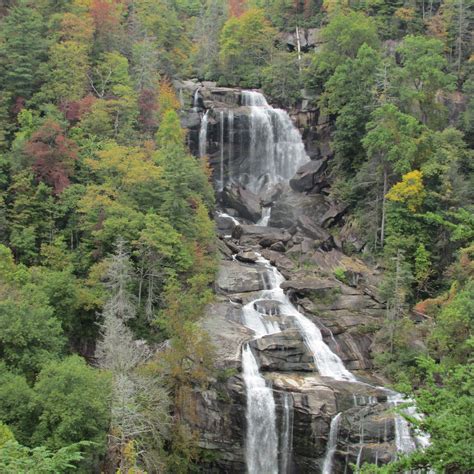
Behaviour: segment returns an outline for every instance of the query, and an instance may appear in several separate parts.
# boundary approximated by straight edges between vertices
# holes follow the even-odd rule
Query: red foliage
[[[90,111],[92,106],[97,99],[93,95],[88,95],[83,98],[77,101],[71,101],[65,102],[60,105],[61,110],[69,122],[74,123],[80,120],[83,115]]]
[[[235,17],[239,17],[244,13],[246,1],[244,0],[229,0],[229,8],[230,16]]]
[[[109,33],[117,29],[120,23],[119,5],[123,2],[119,0],[92,0],[90,7],[90,14],[93,20],[96,31],[100,34]]]
[[[139,110],[139,117],[138,119],[144,131],[152,132],[156,129],[158,125],[157,116],[158,108],[157,95],[155,90],[151,89],[143,89],[140,93],[138,102]]]
[[[12,113],[15,115],[19,114],[21,111],[25,106],[25,100],[23,97],[19,96],[20,97],[16,97],[15,101],[12,107]]]
[[[32,159],[32,167],[37,179],[53,187],[54,194],[60,194],[70,183],[69,178],[73,171],[74,162],[77,158],[77,147],[75,143],[64,136],[63,131],[60,125],[52,120],[47,120],[38,131],[34,133],[26,145],[25,150],[26,154]]]

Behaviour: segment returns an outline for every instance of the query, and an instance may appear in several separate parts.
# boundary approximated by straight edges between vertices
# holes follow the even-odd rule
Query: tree
[[[53,315],[53,310],[49,305],[46,297],[32,285],[26,285],[21,290],[17,289],[13,291],[11,287],[2,285],[1,289],[3,296],[0,305],[0,355],[8,367],[26,375],[31,381],[43,366],[51,360],[57,360],[64,347],[64,340],[60,322]]]
[[[266,19],[263,10],[255,9],[250,9],[238,17],[230,17],[224,25],[220,37],[220,60],[225,79],[233,84],[238,83],[245,87],[254,87],[260,85],[262,78],[262,68],[270,63],[276,32]]]
[[[309,86],[316,91],[321,92],[325,83],[335,70],[337,66],[343,63],[348,59],[355,59],[360,48],[364,43],[372,49],[377,50],[379,43],[376,24],[374,20],[360,12],[353,12],[345,13],[339,11],[331,16],[328,24],[322,29],[321,34],[323,42],[322,48],[313,56],[312,63],[307,72],[307,81]]]
[[[141,456],[153,471],[157,471],[163,459],[154,457],[154,449],[162,449],[162,437],[167,432],[168,396],[159,377],[153,374],[148,374],[144,365],[153,355],[144,341],[136,341],[131,330],[124,324],[136,316],[136,299],[131,292],[132,270],[130,259],[125,250],[125,242],[118,240],[116,251],[110,260],[106,276],[106,286],[109,292],[109,298],[104,306],[100,340],[97,346],[96,357],[100,367],[111,372],[113,379],[111,422],[109,434],[109,444],[117,454],[117,459],[112,460],[122,473],[135,466],[130,465],[130,457],[126,455],[131,444],[138,445]]]
[[[53,192],[59,195],[70,183],[69,177],[73,174],[74,166],[74,162],[77,158],[77,148],[74,142],[65,137],[64,133],[59,123],[47,120],[38,131],[33,134],[25,147],[25,151],[31,160],[33,170],[37,179],[53,187]]]
[[[46,58],[47,44],[45,37],[45,22],[41,14],[35,9],[28,5],[27,1],[22,0],[10,9],[8,15],[3,19],[0,38],[0,77],[4,88],[12,94],[14,98],[21,97],[29,99],[37,88],[41,81],[39,73],[40,66]]]
[[[382,177],[377,183],[382,203],[380,213],[380,242],[383,247],[385,237],[386,205],[386,196],[389,189],[390,179],[394,173],[398,175],[409,172],[418,160],[421,161],[426,151],[426,129],[413,117],[402,113],[392,104],[386,104],[374,110],[371,121],[367,124],[367,134],[362,141],[363,145],[367,152],[371,167],[377,171],[377,175]]]
[[[355,59],[348,59],[337,67],[332,75],[325,84],[323,93],[320,100],[321,107],[325,113],[336,117],[336,128],[333,138],[333,145],[335,153],[335,164],[339,173],[351,176],[360,166],[365,158],[362,143],[366,130],[366,125],[375,106],[376,73],[380,64],[380,58],[378,53],[365,43],[360,47]]]
[[[281,104],[286,107],[296,105],[297,101],[301,98],[302,80],[299,70],[299,62],[298,57],[293,53],[279,52],[274,55],[270,64],[262,70],[262,87],[265,93]]]
[[[33,442],[53,450],[57,450],[82,441],[88,441],[94,443],[85,448],[83,465],[86,470],[97,464],[97,456],[104,454],[106,436],[110,414],[109,410],[110,380],[107,374],[88,366],[80,356],[70,356],[58,363],[49,364],[43,368],[34,387],[35,394],[34,398],[35,408],[39,414],[39,420],[32,437]]]
[[[454,76],[444,72],[447,62],[443,55],[443,44],[438,40],[421,36],[408,35],[397,50],[401,56],[402,67],[395,70],[395,80],[399,85],[399,95],[404,112],[412,113],[420,119],[422,123],[434,127],[439,126],[440,121],[444,108],[437,100],[437,93],[452,90],[454,86]]]
[[[2,473],[9,474],[14,474],[32,472],[51,474],[59,472],[66,472],[71,469],[76,469],[77,463],[83,459],[81,452],[81,448],[88,445],[85,443],[78,443],[65,447],[53,452],[42,446],[33,448],[23,446],[14,440],[10,440],[0,445],[0,469]]]

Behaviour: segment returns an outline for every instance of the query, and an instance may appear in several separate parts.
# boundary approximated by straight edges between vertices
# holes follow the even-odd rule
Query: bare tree
[[[163,472],[162,457],[155,455],[156,447],[159,451],[163,440],[167,436],[169,425],[169,396],[160,377],[156,374],[144,370],[144,366],[152,358],[153,353],[145,341],[136,340],[131,330],[126,326],[126,322],[136,316],[136,299],[131,291],[133,280],[132,265],[123,240],[119,240],[116,246],[116,252],[111,258],[106,277],[106,286],[109,292],[109,298],[104,306],[101,328],[101,337],[97,345],[96,356],[99,367],[111,372],[113,379],[113,387],[111,405],[111,425],[109,433],[109,442],[110,452],[118,453],[118,459],[113,460],[122,473],[131,469],[130,458],[125,452],[128,446],[133,443],[136,453],[151,472]]]

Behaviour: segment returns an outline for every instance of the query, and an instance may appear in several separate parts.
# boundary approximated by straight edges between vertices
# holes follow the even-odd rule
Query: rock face
[[[225,187],[222,193],[222,203],[226,206],[237,210],[241,216],[254,222],[256,222],[261,218],[262,210],[259,197],[250,191],[238,185],[233,184]]]
[[[356,257],[345,255],[343,250],[361,251],[365,244],[358,239],[357,230],[346,220],[345,209],[327,196],[326,160],[332,155],[329,143],[331,126],[327,118],[303,107],[291,115],[303,134],[307,152],[313,160],[300,167],[289,183],[263,190],[258,196],[246,189],[247,157],[251,140],[249,110],[243,106],[240,90],[186,80],[178,84],[189,107],[194,107],[181,120],[188,125],[191,149],[197,154],[199,149],[197,117],[208,111],[206,150],[213,168],[219,202],[225,213],[215,218],[221,239],[217,248],[222,258],[215,285],[216,299],[210,306],[201,323],[215,349],[216,379],[211,381],[208,388],[194,391],[185,418],[199,437],[199,444],[203,452],[202,473],[243,473],[247,470],[245,462],[246,410],[246,388],[243,380],[241,355],[243,344],[248,344],[273,395],[281,461],[285,420],[291,420],[292,440],[286,473],[321,473],[328,449],[331,425],[338,413],[339,422],[332,471],[336,474],[354,472],[350,466],[368,462],[388,463],[395,455],[395,421],[387,395],[373,370],[371,350],[374,344],[374,335],[384,318],[385,303],[378,293],[379,273]],[[361,382],[340,381],[320,375],[307,341],[297,326],[289,302],[319,329],[324,342]],[[258,315],[277,328],[256,339],[257,332],[245,326],[247,312]],[[272,274],[262,261],[260,255],[274,265],[285,279],[277,289],[280,300],[268,284]],[[268,225],[261,225],[262,211],[271,208]]]

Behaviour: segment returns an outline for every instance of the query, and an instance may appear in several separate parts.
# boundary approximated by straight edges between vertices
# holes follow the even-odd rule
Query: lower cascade
[[[235,107],[203,111],[199,133],[199,155],[210,154],[221,211],[216,218],[221,234],[226,257],[217,281],[221,300],[209,324],[222,344],[225,361],[235,360],[230,347],[238,349],[241,374],[232,379],[237,387],[243,382],[245,413],[242,429],[238,428],[240,412],[231,411],[227,415],[232,424],[223,433],[239,429],[243,460],[235,451],[219,465],[219,472],[247,472],[251,474],[287,474],[318,472],[325,474],[353,472],[351,465],[359,467],[366,462],[382,464],[430,443],[426,436],[414,434],[408,422],[393,409],[405,401],[401,395],[382,387],[376,380],[355,375],[352,371],[364,356],[358,342],[333,334],[334,321],[320,321],[317,314],[307,315],[307,310],[315,305],[332,305],[330,299],[338,300],[340,293],[355,304],[367,303],[370,312],[382,310],[382,306],[368,295],[345,283],[323,278],[302,287],[307,293],[300,295],[300,287],[287,279],[288,270],[295,266],[285,254],[286,243],[297,235],[302,249],[308,233],[313,240],[330,239],[330,235],[302,218],[294,218],[298,226],[295,231],[273,224],[282,220],[282,213],[296,213],[309,202],[322,202],[318,197],[299,197],[288,185],[300,167],[306,168],[309,160],[300,134],[287,113],[271,107],[263,95],[255,91],[241,91],[235,98]],[[416,416],[415,408],[402,408],[409,416]],[[333,303],[344,319],[347,310]],[[291,204],[282,208],[280,195]],[[230,331],[230,338],[226,338],[225,330]],[[246,327],[244,334],[238,327]],[[348,359],[353,366],[345,366]]]
[[[259,473],[278,474],[278,459],[277,455],[278,447],[278,441],[276,429],[275,410],[275,405],[273,397],[272,389],[266,386],[265,380],[260,374],[257,362],[249,346],[245,345],[242,351],[242,361],[243,375],[247,392],[247,411],[246,415],[247,423],[247,437],[245,447],[247,465],[249,473]]]

